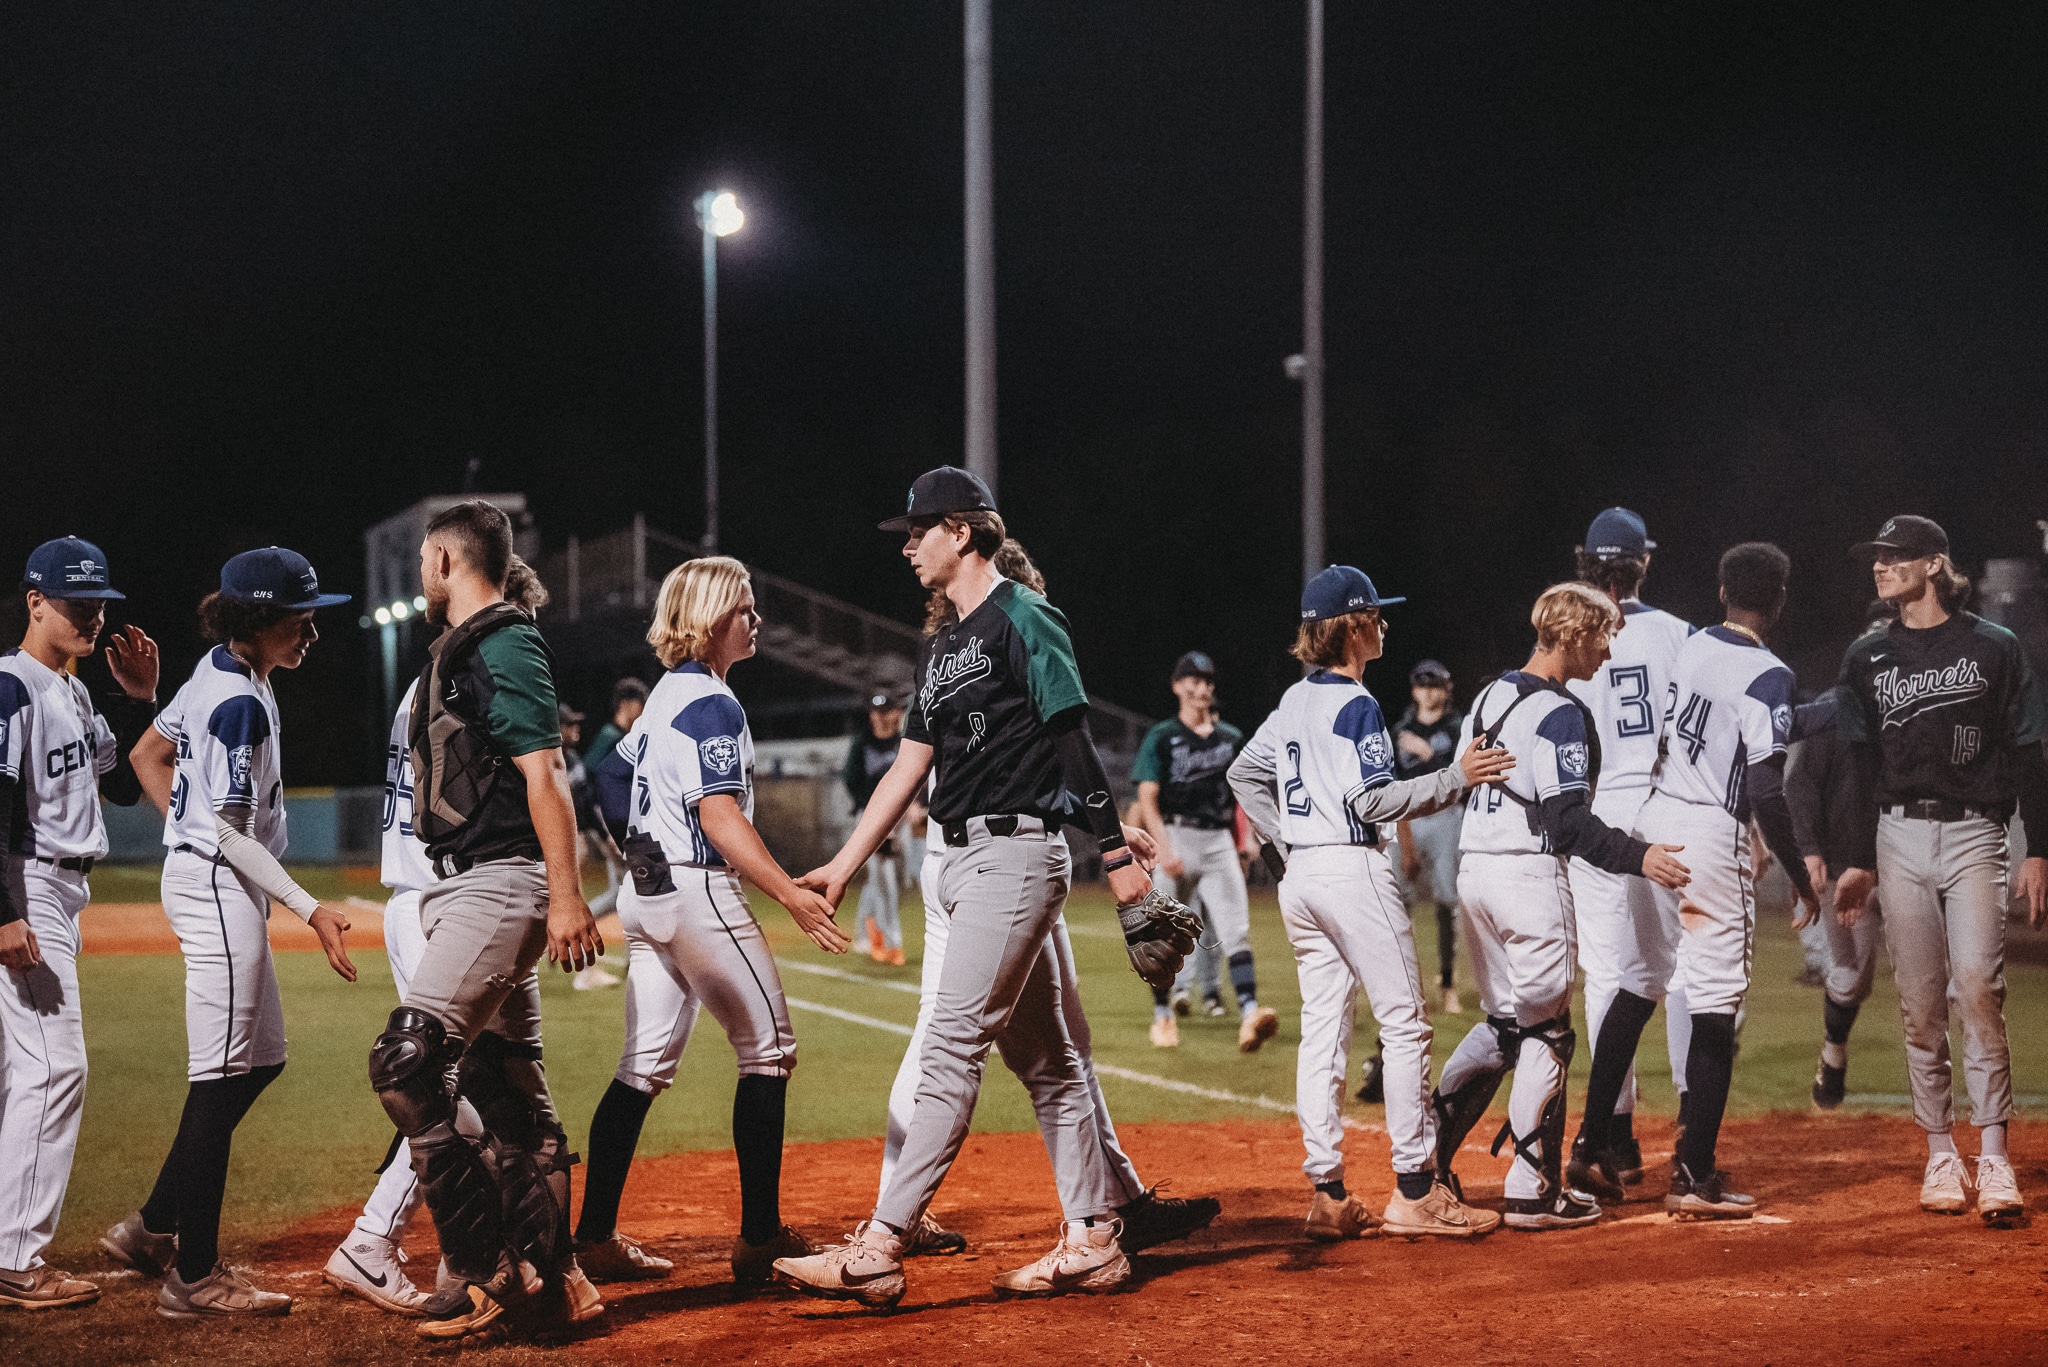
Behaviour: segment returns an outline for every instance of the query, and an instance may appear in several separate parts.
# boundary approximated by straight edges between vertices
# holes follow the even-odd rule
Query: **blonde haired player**
[[[1538,1231],[1595,1223],[1602,1213],[1594,1199],[1568,1186],[1562,1175],[1566,1082],[1576,1043],[1569,1007],[1577,966],[1572,890],[1566,867],[1574,855],[1599,869],[1644,876],[1668,888],[1684,886],[1688,871],[1673,858],[1678,846],[1646,845],[1602,821],[1591,809],[1600,781],[1600,742],[1584,707],[1565,690],[1568,681],[1589,679],[1607,659],[1622,613],[1606,595],[1586,584],[1565,582],[1540,594],[1531,615],[1538,639],[1528,663],[1480,689],[1462,726],[1461,743],[1472,751],[1514,755],[1516,771],[1500,786],[1471,792],[1461,833],[1458,887],[1482,1010],[1488,1018],[1470,1031],[1447,1062],[1434,1100],[1438,1171],[1456,1187],[1451,1165],[1467,1133],[1485,1113],[1506,1073],[1514,1071],[1505,1136],[1513,1141],[1514,1158],[1505,1183],[1505,1221],[1511,1228]]]
[[[577,1234],[578,1260],[599,1281],[664,1276],[670,1267],[616,1228],[617,1209],[642,1124],[654,1097],[671,1084],[701,1008],[709,1008],[734,1048],[740,1073],[731,1114],[742,1196],[741,1226],[730,1253],[733,1277],[744,1286],[765,1283],[776,1258],[809,1254],[811,1243],[780,1220],[779,1189],[787,1085],[796,1062],[796,1040],[771,948],[745,897],[743,877],[785,906],[800,929],[821,949],[838,955],[850,946],[822,895],[798,886],[769,853],[753,825],[753,744],[745,714],[725,679],[733,665],[754,655],[760,621],[746,568],[730,557],[702,557],[672,569],[661,586],[648,639],[666,670],[619,749],[634,763],[628,834],[622,848],[630,875],[619,894],[618,911],[628,946],[625,1053],[591,1123],[589,1168]]]
[[[312,566],[294,551],[274,547],[237,554],[222,569],[219,590],[200,604],[202,628],[217,643],[132,751],[142,789],[166,816],[162,900],[185,960],[189,1090],[178,1133],[148,1201],[101,1240],[109,1255],[145,1274],[163,1272],[157,1312],[173,1319],[288,1313],[291,1297],[260,1290],[218,1256],[218,1228],[233,1131],[260,1094],[283,1069],[286,1057],[285,1025],[266,931],[271,900],[281,901],[314,928],[335,971],[351,983],[357,976],[343,945],[346,917],[302,891],[277,862],[288,844],[281,792],[280,723],[270,680],[274,670],[298,668],[315,640],[314,609],[347,602],[347,595],[321,594]]]
[[[1285,863],[1279,891],[1282,915],[1297,961],[1303,1004],[1297,1068],[1297,1113],[1307,1154],[1303,1169],[1315,1191],[1304,1230],[1311,1239],[1330,1241],[1374,1233],[1380,1224],[1345,1182],[1341,1104],[1356,995],[1362,985],[1384,1041],[1386,1118],[1397,1188],[1383,1211],[1386,1232],[1410,1236],[1470,1237],[1491,1231],[1499,1216],[1464,1205],[1434,1171],[1427,1092],[1431,1037],[1410,923],[1391,861],[1383,849],[1382,826],[1447,807],[1470,787],[1498,782],[1514,764],[1507,754],[1469,750],[1449,768],[1407,782],[1394,779],[1394,745],[1377,701],[1361,682],[1364,667],[1381,654],[1386,627],[1380,610],[1402,598],[1381,599],[1367,575],[1350,566],[1331,566],[1312,579],[1301,597],[1301,623],[1293,653],[1313,671],[1289,690],[1229,769],[1229,780],[1247,816],[1273,850],[1268,864]]]

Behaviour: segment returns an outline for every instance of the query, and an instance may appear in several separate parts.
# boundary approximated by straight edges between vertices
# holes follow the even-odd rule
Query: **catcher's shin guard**
[[[369,1077],[388,1116],[408,1141],[412,1166],[419,1180],[451,1272],[466,1281],[490,1285],[508,1269],[499,1191],[476,1144],[455,1129],[456,1105],[447,1077],[455,1051],[440,1021],[427,1012],[402,1007],[392,1013],[385,1032],[372,1045]]]
[[[1561,1188],[1566,1126],[1566,1091],[1569,1069],[1576,1051],[1576,1035],[1568,1013],[1519,1031],[1521,1040],[1536,1039],[1549,1048],[1558,1065],[1554,1086],[1542,1105],[1534,1132],[1525,1136],[1514,1135],[1511,1123],[1504,1123],[1491,1148],[1497,1155],[1504,1142],[1512,1140],[1516,1155],[1530,1164],[1539,1173],[1539,1199],[1552,1199]]]
[[[1514,1065],[1518,1043],[1517,1028],[1513,1021],[1489,1016],[1487,1023],[1494,1031],[1499,1042],[1501,1065],[1476,1069],[1454,1090],[1445,1093],[1440,1086],[1432,1095],[1432,1105],[1436,1113],[1436,1175],[1455,1191],[1459,1190],[1452,1171],[1455,1157],[1466,1136],[1485,1114],[1507,1073]]]
[[[471,1045],[457,1069],[457,1093],[474,1107],[484,1127],[483,1153],[493,1170],[502,1199],[502,1221],[508,1246],[552,1281],[571,1253],[569,1168],[576,1162],[547,1093],[538,1046],[519,1044],[487,1031]]]

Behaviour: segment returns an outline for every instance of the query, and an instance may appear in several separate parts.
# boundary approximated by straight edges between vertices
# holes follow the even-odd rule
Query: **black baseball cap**
[[[1424,686],[1447,687],[1451,685],[1452,679],[1450,672],[1442,663],[1433,659],[1426,659],[1419,662],[1411,669],[1409,680],[1412,686]]]
[[[303,555],[285,548],[273,546],[236,554],[222,568],[220,586],[221,595],[233,601],[300,610],[340,605],[350,601],[350,595],[320,593],[314,569]]]
[[[1583,546],[1584,551],[1603,559],[1621,557],[1640,559],[1656,548],[1656,543],[1648,538],[1644,521],[1639,514],[1621,507],[1613,507],[1600,512],[1589,526]]]
[[[1879,551],[1890,551],[1914,558],[1949,554],[1950,546],[1945,531],[1931,519],[1912,515],[1900,515],[1887,519],[1873,540],[1852,546],[1850,553],[1854,559],[1869,560]]]
[[[95,545],[79,538],[66,536],[43,543],[30,554],[23,577],[25,583],[50,599],[122,600],[125,595],[111,588],[105,554]]]
[[[1171,675],[1171,681],[1176,682],[1182,678],[1198,676],[1213,679],[1216,673],[1214,662],[1204,651],[1190,651],[1185,653],[1177,660]]]
[[[1324,620],[1406,601],[1404,597],[1380,597],[1369,577],[1355,567],[1332,565],[1314,577],[1304,590],[1300,602],[1300,618],[1304,621]]]
[[[905,514],[878,523],[879,530],[894,532],[910,530],[915,521],[933,520],[959,513],[975,511],[996,511],[994,499],[986,484],[974,473],[952,466],[941,466],[916,478],[910,489]]]

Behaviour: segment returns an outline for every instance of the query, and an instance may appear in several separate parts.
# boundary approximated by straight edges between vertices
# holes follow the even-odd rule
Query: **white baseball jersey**
[[[1481,784],[1468,794],[1459,847],[1464,853],[1551,854],[1549,837],[1528,807],[1576,789],[1592,797],[1595,741],[1589,736],[1581,707],[1557,685],[1519,671],[1511,671],[1485,686],[1476,696],[1460,730],[1460,754],[1482,732],[1505,721],[1496,740],[1514,756],[1515,764],[1504,784]]]
[[[408,740],[412,706],[417,687],[417,679],[405,691],[394,718],[388,743],[381,840],[381,882],[394,892],[421,891],[437,880],[422,841],[413,830],[414,784]]]
[[[667,672],[651,691],[645,709],[622,745],[634,764],[633,798],[628,831],[653,835],[670,862],[723,867],[726,861],[704,836],[697,809],[704,796],[727,793],[738,799],[743,815],[752,820],[754,749],[744,712],[730,688],[702,663],[691,661]]]
[[[1287,689],[1279,704],[1244,749],[1254,760],[1277,774],[1281,840],[1291,849],[1307,846],[1368,844],[1368,828],[1350,805],[1358,795],[1394,781],[1394,746],[1377,701],[1362,683],[1334,671],[1320,670]]]
[[[256,811],[253,835],[275,857],[287,849],[286,818],[281,798],[279,720],[272,688],[223,646],[217,646],[201,659],[193,674],[153,724],[176,748],[176,774],[163,841],[167,847],[187,846],[204,855],[217,855],[214,814],[228,805],[251,806]]]
[[[98,777],[114,768],[119,759],[112,729],[93,707],[85,685],[72,674],[51,670],[23,651],[11,650],[0,656],[0,772],[15,783],[12,811],[0,812],[0,845],[7,853],[48,858],[105,857],[109,848],[98,796]]]
[[[1671,680],[1680,649],[1696,628],[1671,614],[1631,600],[1622,604],[1623,626],[1613,641],[1611,659],[1591,680],[1570,680],[1566,686],[1589,707],[1595,719],[1602,759],[1601,789],[1611,793],[1649,787],[1658,755],[1658,741],[1663,713],[1668,706]]]
[[[1793,719],[1794,674],[1770,651],[1747,634],[1718,625],[1696,632],[1681,651],[1673,677],[1673,703],[1663,723],[1663,756],[1656,771],[1657,793],[1696,805],[1720,807],[1731,815],[1746,820],[1745,782],[1748,765],[1786,751]]]

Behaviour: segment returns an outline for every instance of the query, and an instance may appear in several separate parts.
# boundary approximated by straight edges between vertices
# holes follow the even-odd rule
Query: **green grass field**
[[[311,1211],[358,1202],[367,1192],[391,1132],[366,1082],[366,1051],[394,1003],[388,967],[375,951],[356,955],[362,981],[344,985],[314,953],[282,954],[277,961],[291,1042],[291,1062],[237,1135],[226,1216],[229,1239],[266,1236]],[[89,1267],[100,1230],[144,1198],[175,1129],[185,1087],[181,960],[167,956],[93,956],[80,964],[92,1068],[84,1129],[54,1261]],[[1098,1063],[1245,1097],[1292,1101],[1299,1001],[1289,951],[1270,892],[1253,898],[1253,920],[1263,999],[1282,1013],[1281,1037],[1255,1057],[1237,1053],[1234,1021],[1189,1018],[1178,1050],[1154,1050],[1147,1041],[1150,994],[1130,973],[1107,899],[1099,889],[1084,888],[1069,909]],[[789,1131],[792,1141],[878,1135],[883,1128],[887,1090],[905,1045],[902,1036],[800,1006],[793,1009],[802,1059],[790,1092]],[[1781,910],[1766,914],[1731,1106],[1738,1112],[1805,1107],[1819,1039],[1821,994],[1793,984],[1799,949]],[[800,938],[779,906],[756,900],[793,1000],[907,1027],[915,1016],[918,949],[922,916],[906,901],[907,968],[888,969],[855,955],[829,959]],[[620,991],[574,992],[558,971],[544,983],[548,1075],[576,1146],[584,1144],[590,1113],[616,1065],[623,1029]],[[706,1014],[674,1088],[652,1108],[640,1152],[728,1147],[733,1070],[720,1030]],[[1851,1103],[1902,1111],[1906,1082],[1888,963],[1852,1042]],[[2048,1092],[2048,969],[2011,967],[2008,1013],[2017,1090],[2025,1107]],[[1120,1122],[1261,1117],[1284,1121],[1284,1113],[1104,1075],[1111,1108]],[[975,1124],[981,1130],[1029,1130],[1035,1126],[1022,1088],[993,1059]],[[1652,1023],[1638,1061],[1648,1111],[1669,1112],[1674,1102],[1660,1025]],[[156,871],[111,868],[92,875],[97,900],[153,901]],[[1461,953],[1467,1014],[1436,1019],[1438,1065],[1478,1018]],[[375,886],[310,869],[296,871],[316,893],[367,895]],[[1372,1023],[1363,1018],[1354,1045],[1354,1067],[1372,1041]],[[1434,963],[1434,930],[1424,921],[1423,961]],[[1573,1080],[1582,1088],[1590,1049],[1583,1041]],[[607,960],[622,968],[622,945]]]

